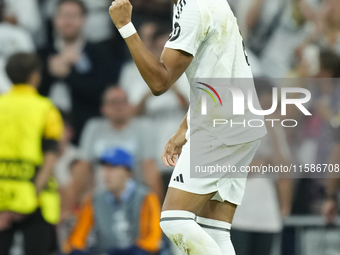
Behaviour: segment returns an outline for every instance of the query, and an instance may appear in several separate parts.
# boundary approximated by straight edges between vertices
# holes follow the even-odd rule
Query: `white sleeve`
[[[168,41],[165,45],[165,48],[169,48],[184,51],[194,56],[205,37],[205,32],[204,25],[202,21],[202,15],[200,7],[198,5],[197,1],[193,0],[179,0],[177,6],[174,11],[173,24],[173,30]]]

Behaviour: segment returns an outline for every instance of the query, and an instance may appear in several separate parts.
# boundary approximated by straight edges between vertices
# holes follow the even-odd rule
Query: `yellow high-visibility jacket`
[[[17,84],[7,93],[0,96],[0,211],[11,211],[23,214],[29,214],[34,212],[40,204],[44,218],[51,223],[56,223],[59,219],[59,197],[56,188],[55,182],[52,177],[47,188],[41,193],[39,199],[36,194],[36,190],[33,182],[36,175],[43,163],[45,150],[56,150],[58,143],[62,136],[63,130],[62,119],[58,110],[49,99],[39,95],[34,87],[26,84]]]

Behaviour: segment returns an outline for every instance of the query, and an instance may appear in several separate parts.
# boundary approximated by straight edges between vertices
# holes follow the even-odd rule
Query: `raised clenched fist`
[[[131,22],[132,8],[132,6],[129,0],[115,0],[117,1],[113,1],[109,9],[109,11],[111,18],[117,29],[119,29]]]

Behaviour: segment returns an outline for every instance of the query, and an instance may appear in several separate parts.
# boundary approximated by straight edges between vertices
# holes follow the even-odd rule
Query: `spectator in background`
[[[173,169],[165,167],[161,159],[161,153],[170,136],[176,132],[178,126],[181,122],[188,108],[188,102],[189,84],[184,74],[169,91],[160,97],[153,96],[149,88],[141,76],[134,62],[130,61],[123,66],[120,78],[120,85],[127,93],[129,100],[135,108],[136,114],[145,116],[152,122],[158,137],[154,145],[157,152],[158,150],[157,160],[158,166],[162,172],[163,186],[167,187],[169,183]],[[148,48],[156,57],[160,58],[162,51],[170,33],[169,27],[163,23],[147,22],[140,29],[142,39]]]
[[[246,44],[254,55],[259,59],[265,76],[276,78],[284,77],[290,69],[294,59],[294,51],[299,44],[304,40],[307,34],[307,22],[310,17],[303,11],[304,5],[300,4],[303,2],[307,5],[311,5],[315,0],[295,0],[291,1],[281,0],[249,0],[245,1],[240,1],[239,5],[242,9],[238,11],[240,19],[242,33],[245,34]]]
[[[20,27],[27,31],[32,37],[35,42],[36,42],[37,35],[42,26],[42,21],[41,16],[39,11],[38,0],[2,0],[5,4],[6,8],[5,9],[4,18],[7,22]]]
[[[162,234],[159,226],[160,210],[160,204],[156,195],[148,190],[145,186],[140,184],[132,179],[131,174],[134,165],[133,156],[126,151],[119,148],[109,148],[101,155],[100,160],[102,167],[102,171],[105,181],[105,191],[98,193],[92,198],[86,200],[80,211],[77,222],[72,232],[64,246],[64,252],[74,255],[79,254],[86,254],[97,255],[101,254],[116,255],[147,255],[156,253],[159,249]]]
[[[97,43],[109,40],[114,37],[114,29],[110,18],[107,14],[107,7],[111,4],[112,0],[95,0],[97,1],[89,0],[81,0],[87,8],[88,12],[86,21],[84,25],[84,36],[89,42],[93,43]],[[56,9],[58,5],[58,0],[45,0],[41,5],[41,7],[45,21],[49,23],[53,17]],[[49,34],[53,33],[53,31],[48,31]]]
[[[309,82],[303,85],[312,93],[312,99],[306,107],[312,114],[312,116],[304,116],[296,107],[288,106],[286,118],[298,120],[299,126],[293,130],[289,130],[288,134],[291,148],[294,152],[295,158],[298,164],[324,164],[328,163],[334,143],[332,123],[334,118],[337,119],[337,114],[340,108],[340,88],[337,79],[332,79],[339,76],[340,59],[335,52],[329,50],[319,52],[314,61],[303,61],[297,69],[304,70],[312,69],[308,66],[316,64],[317,68],[314,77],[319,79],[306,80]],[[300,191],[296,201],[295,212],[301,214],[313,214],[320,215],[325,194],[324,185],[325,173],[314,173],[313,176],[318,175],[319,178],[306,179],[306,178],[299,180],[297,187]],[[309,77],[306,71],[300,71],[301,77]]]
[[[104,117],[99,118],[95,118],[88,121],[81,136],[80,147],[80,160],[75,167],[72,188],[73,186],[77,195],[78,201],[88,189],[93,180],[93,174],[95,178],[95,190],[100,190],[104,187],[103,182],[103,178],[97,164],[99,158],[106,149],[114,146],[123,148],[134,156],[136,160],[136,166],[133,173],[137,180],[144,181],[161,199],[163,195],[162,185],[159,171],[155,159],[155,144],[154,142],[157,138],[152,125],[145,120],[133,118],[133,113],[132,106],[129,104],[126,93],[119,87],[111,87],[106,90],[103,96],[102,106],[101,110]]]
[[[98,47],[86,41],[83,35],[82,31],[85,21],[87,11],[85,6],[81,0],[59,0],[58,7],[54,19],[54,25],[56,34],[53,42],[52,42],[39,52],[44,62],[43,79],[40,92],[45,95],[49,95],[56,104],[63,110],[68,112],[72,110],[74,118],[74,126],[75,134],[73,142],[77,144],[82,129],[86,121],[92,117],[99,116],[100,98],[108,84],[115,81],[118,77],[120,66],[120,62],[111,56],[105,48]]]
[[[340,11],[340,2],[336,0],[323,0],[319,12],[317,12],[317,17],[314,21],[314,29],[310,31],[307,38],[304,41],[298,48],[297,53],[301,53],[302,49],[310,44],[315,43],[323,49],[329,49],[333,50],[338,54],[340,54],[340,18],[338,14]]]
[[[302,116],[300,111],[296,108],[290,106],[287,110],[287,117],[295,119],[300,119],[302,128],[299,139],[295,139],[295,141],[307,140],[311,139],[314,140],[314,145],[308,142],[305,146],[301,143],[301,148],[300,163],[326,163],[328,160],[333,141],[332,134],[331,120],[337,113],[340,108],[340,90],[339,86],[333,78],[339,77],[340,63],[340,59],[334,52],[327,50],[320,52],[315,60],[311,63],[303,63],[300,65],[311,65],[317,63],[318,68],[317,72],[314,76],[318,80],[312,80],[313,84],[304,85],[312,92],[314,99],[308,107],[311,113],[313,113],[312,116],[306,117]],[[307,67],[300,67],[298,68],[306,70],[311,68]],[[302,77],[306,77],[306,75],[302,75]],[[314,154],[312,152],[314,147]]]
[[[237,255],[271,255],[274,242],[283,228],[282,217],[287,217],[290,213],[292,202],[292,180],[284,176],[256,173],[249,173],[247,184],[242,204],[237,207],[234,219],[233,218],[232,238],[235,250]],[[291,158],[286,136],[285,132],[282,126],[276,123],[273,128],[271,122],[266,122],[268,135],[264,137],[251,165],[256,166],[287,166],[291,164]],[[272,104],[272,85],[268,80],[260,79],[255,79],[256,89],[262,109],[266,110],[271,108]],[[267,118],[270,119],[279,119],[279,114],[274,113]]]
[[[5,65],[9,57],[13,54],[20,52],[24,52],[31,53],[35,51],[35,47],[31,37],[29,33],[28,33],[22,28],[16,25],[14,25],[6,21],[5,16],[5,9],[6,9],[4,1],[0,1],[0,94],[6,92],[10,88],[12,84],[5,71]]]
[[[321,11],[321,20],[322,18],[321,31],[323,35],[320,38],[320,30],[318,36],[320,41],[319,42],[321,46],[328,47],[334,50],[340,55],[340,19],[339,15],[340,9],[340,2],[336,0],[323,0],[323,8]]]

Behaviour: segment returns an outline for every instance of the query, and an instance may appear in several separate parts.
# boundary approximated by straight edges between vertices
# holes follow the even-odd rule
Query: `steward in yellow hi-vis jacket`
[[[6,72],[14,85],[9,92],[0,96],[0,254],[8,254],[10,249],[15,231],[20,229],[24,236],[25,255],[45,255],[50,254],[56,250],[56,242],[55,225],[59,221],[60,206],[59,195],[57,191],[57,184],[52,176],[55,163],[57,159],[59,142],[61,138],[63,130],[62,120],[59,112],[50,100],[39,95],[36,90],[40,81],[40,65],[37,56],[33,54],[19,53],[10,57],[6,66]]]

